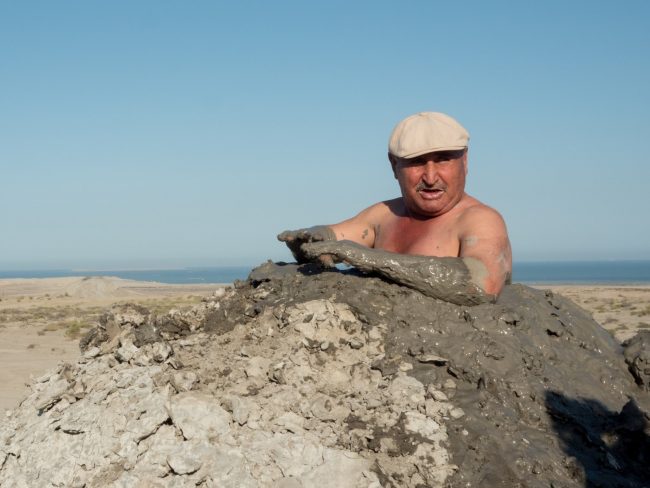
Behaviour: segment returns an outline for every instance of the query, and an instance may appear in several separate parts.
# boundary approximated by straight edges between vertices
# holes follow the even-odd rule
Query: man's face
[[[404,202],[411,215],[418,217],[436,217],[449,211],[458,203],[464,194],[465,182],[467,171],[467,149],[451,151],[439,151],[430,153],[410,159],[404,159],[389,155],[394,174],[399,183]]]

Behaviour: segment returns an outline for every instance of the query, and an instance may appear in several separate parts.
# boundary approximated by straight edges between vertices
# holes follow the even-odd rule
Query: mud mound
[[[497,304],[461,307],[425,297],[419,293],[372,277],[269,263],[253,271],[248,281],[188,312],[156,316],[136,305],[113,309],[83,341],[84,358],[75,365],[65,365],[35,382],[31,394],[0,427],[0,486],[192,486],[369,487],[480,486],[493,487],[644,486],[650,478],[647,387],[648,337],[641,336],[624,350],[579,308],[562,298],[517,285],[507,287]]]

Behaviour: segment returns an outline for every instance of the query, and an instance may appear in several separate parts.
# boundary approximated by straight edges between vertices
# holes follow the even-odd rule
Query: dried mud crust
[[[211,486],[354,487],[358,486],[441,487],[482,486],[491,487],[646,486],[650,477],[647,376],[648,337],[639,338],[624,350],[587,314],[566,299],[519,285],[507,286],[497,303],[465,308],[429,298],[412,290],[352,272],[322,271],[314,267],[266,263],[252,272],[249,280],[187,312],[157,316],[135,306],[116,308],[102,318],[101,325],[83,340],[84,357],[78,364],[66,365],[34,382],[31,395],[0,426],[0,486]]]

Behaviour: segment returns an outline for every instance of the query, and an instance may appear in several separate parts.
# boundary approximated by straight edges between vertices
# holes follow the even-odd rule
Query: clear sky
[[[388,134],[402,117],[423,110],[449,112],[471,132],[468,193],[498,209],[506,219],[516,260],[650,259],[650,158],[645,144],[650,140],[650,3],[646,0],[509,2],[365,1],[240,1],[0,1],[0,269],[51,267],[152,267],[247,264],[291,256],[274,237],[281,230],[339,221],[378,201],[399,196],[386,156]]]

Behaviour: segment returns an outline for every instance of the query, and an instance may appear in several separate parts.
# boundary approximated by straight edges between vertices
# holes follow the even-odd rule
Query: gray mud
[[[31,394],[0,427],[0,486],[111,486],[452,487],[641,487],[650,485],[650,446],[648,374],[650,334],[640,335],[622,347],[581,309],[562,297],[520,285],[506,286],[497,303],[461,307],[425,296],[419,292],[352,271],[323,271],[318,267],[266,263],[222,297],[213,297],[190,312],[155,316],[135,306],[112,310],[83,341],[84,359],[75,365],[66,365],[34,382]]]
[[[481,261],[473,258],[443,257],[431,257],[399,254],[378,249],[369,248],[350,241],[343,240],[334,242],[328,241],[306,243],[301,246],[301,253],[312,261],[328,256],[338,262],[343,262],[369,274],[381,276],[392,282],[406,286],[432,298],[439,299],[459,305],[473,305],[495,301],[496,297],[485,293],[481,286],[487,273],[485,266]]]

